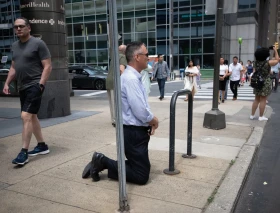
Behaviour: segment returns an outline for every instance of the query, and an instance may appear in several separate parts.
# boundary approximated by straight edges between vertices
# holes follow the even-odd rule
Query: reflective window
[[[179,6],[181,7],[186,6],[190,6],[190,0],[178,0]]]
[[[72,37],[67,39],[68,45],[68,50],[73,50],[73,38]]]
[[[213,42],[215,42],[214,38],[206,38],[208,39],[204,39],[203,42],[203,52],[206,53],[213,53],[214,51],[214,47],[215,43]]]
[[[106,9],[107,11],[106,1],[102,0],[95,0],[95,6],[96,14],[102,14],[107,13]]]
[[[107,49],[103,50],[98,50],[97,52],[98,58],[98,62],[102,63],[106,62],[104,63],[108,63],[108,53]]]
[[[65,4],[65,17],[71,17],[72,15],[72,4]]]
[[[166,8],[166,5],[169,0],[156,0],[156,8],[158,9],[162,9]]]
[[[84,44],[84,37],[74,37],[74,46],[75,50],[81,50],[85,49]]]
[[[191,0],[191,5],[199,5],[203,4],[203,0]]]
[[[190,52],[190,40],[180,40],[179,43],[178,50],[179,54],[189,54]]]
[[[157,16],[157,24],[159,25],[168,23],[167,22],[167,20],[166,20],[168,16],[167,11],[165,10],[158,10],[157,13],[156,18]]]
[[[96,44],[96,36],[87,36],[86,39],[86,49],[96,49],[97,45]]]
[[[157,52],[158,54],[162,54],[166,55],[166,51],[167,53],[166,48],[166,41],[157,41]]]
[[[190,36],[190,24],[179,24],[179,38],[189,38]]]
[[[192,39],[191,42],[191,53],[202,53],[202,40],[200,39]]]
[[[85,23],[85,34],[86,36],[91,35],[95,35],[96,33],[96,28],[95,23]]]
[[[138,10],[146,9],[146,1],[144,0],[136,0],[135,3],[135,8],[136,12]]]
[[[74,55],[75,59],[75,63],[80,63],[84,64],[85,62],[85,58],[84,51],[76,51],[74,52],[75,56]]]
[[[96,50],[86,50],[86,63],[93,63],[93,64],[97,63],[97,55]]]
[[[191,37],[201,37],[202,35],[202,23],[192,23],[191,26]]]
[[[190,21],[190,8],[188,7],[184,8],[179,8],[179,23],[188,22]]]
[[[214,66],[214,54],[209,54],[211,55],[203,55],[203,68],[206,69],[212,69]]]
[[[127,11],[134,10],[134,4],[135,4],[134,0],[123,0],[123,11]]]
[[[96,24],[97,34],[107,34],[107,22],[97,22]]]
[[[148,46],[155,46],[156,44],[156,36],[155,32],[149,32],[148,35]]]
[[[147,30],[147,19],[146,17],[144,18],[136,18],[135,21],[135,31],[138,32],[146,32]]]
[[[214,36],[215,34],[215,22],[204,22],[203,35],[206,36]]]
[[[74,24],[73,26],[74,32],[74,36],[80,36],[84,35],[84,26],[81,22],[80,24]]]
[[[88,2],[84,2],[84,14],[86,15],[90,15],[95,14],[95,10],[94,1],[86,1]]]
[[[67,25],[67,34],[68,36],[72,36],[73,34],[72,29],[72,25]]]
[[[164,26],[157,26],[157,39],[160,40],[167,39],[167,34],[166,25],[162,25]]]
[[[103,49],[107,48],[108,40],[107,36],[97,36],[97,48],[99,49]]]
[[[124,33],[127,33],[134,32],[134,20],[132,19],[124,19],[123,21]]]
[[[239,0],[238,3],[238,9],[245,9],[256,8],[256,0]]]
[[[191,20],[192,22],[197,21],[202,21],[202,16],[204,15],[203,10],[203,8],[201,7],[192,7],[191,10]]]
[[[79,3],[73,3],[72,6],[72,15],[75,16],[83,16],[83,11],[84,13],[83,7],[83,3],[81,2]]]
[[[147,44],[147,33],[135,33],[135,39],[136,41],[140,41],[144,43],[146,46]]]

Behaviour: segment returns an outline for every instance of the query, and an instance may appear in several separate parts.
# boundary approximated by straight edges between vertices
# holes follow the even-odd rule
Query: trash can
[[[0,95],[3,96],[5,95],[6,96],[3,92],[2,93],[5,84],[6,78],[7,80],[8,73],[0,73]],[[11,92],[10,96],[19,96],[18,90],[17,83],[16,81],[12,81],[9,87],[10,89],[10,94]]]
[[[181,80],[185,79],[184,78],[184,74],[185,70],[184,68],[180,68],[180,72]]]

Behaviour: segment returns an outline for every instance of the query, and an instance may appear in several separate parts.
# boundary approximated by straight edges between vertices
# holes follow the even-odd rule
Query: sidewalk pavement
[[[160,120],[159,128],[151,139],[149,147],[149,153],[151,164],[151,173],[149,182],[144,187],[127,183],[127,191],[131,212],[140,213],[171,213],[230,212],[262,135],[262,130],[266,122],[253,121],[249,120],[251,102],[229,100],[218,106],[226,114],[227,128],[222,130],[212,130],[203,128],[204,113],[211,109],[211,101],[194,101],[193,130],[193,151],[198,157],[194,159],[185,159],[181,157],[182,153],[186,153],[187,141],[187,103],[181,100],[177,100],[176,113],[176,126],[175,167],[180,170],[180,174],[172,176],[163,174],[163,170],[168,168],[169,132],[169,113],[170,99],[160,101],[155,97],[150,97],[149,101],[153,112]],[[11,161],[19,152],[21,145],[21,132],[15,132],[10,136],[3,137],[0,130],[0,213],[26,212],[47,213],[61,212],[66,213],[101,212],[108,213],[115,212],[118,208],[118,182],[107,178],[106,170],[101,175],[101,181],[93,182],[89,179],[82,179],[81,175],[85,165],[90,161],[94,151],[102,152],[109,157],[116,159],[115,130],[110,123],[109,107],[106,100],[97,100],[93,97],[71,97],[71,108],[74,113],[70,118],[59,122],[55,119],[48,119],[46,126],[43,130],[43,135],[51,150],[50,154],[44,156],[30,157],[29,163],[22,168],[12,165]],[[19,110],[19,100],[15,98],[2,98],[0,100],[0,128],[4,133],[6,129],[11,129],[11,125],[19,130],[21,125],[19,115],[13,116],[3,109]],[[272,113],[271,107],[267,107],[266,116],[270,117]],[[36,143],[34,137],[32,138],[31,149]]]

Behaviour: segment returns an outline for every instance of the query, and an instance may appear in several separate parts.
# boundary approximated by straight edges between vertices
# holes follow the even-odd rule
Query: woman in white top
[[[151,84],[151,81],[149,76],[149,72],[152,72],[152,68],[148,63],[148,67],[145,69],[141,71],[142,78],[142,82],[145,88],[147,95],[148,96],[149,96]]]
[[[193,98],[196,92],[197,92],[197,88],[196,77],[198,75],[199,71],[196,66],[193,65],[193,61],[191,61],[189,62],[189,66],[187,66],[185,70],[185,74],[184,85],[185,83],[184,89],[188,89],[188,90],[192,91],[192,94]],[[188,101],[188,94],[185,99],[185,101]]]
[[[221,100],[222,98],[222,103],[224,103],[225,96],[226,80],[227,82],[226,78],[228,73],[228,65],[225,65],[224,63],[224,59],[222,58],[220,58],[220,65],[219,82],[219,93],[218,98],[220,94],[220,92],[222,93]],[[220,103],[220,98],[219,100],[219,105]]]

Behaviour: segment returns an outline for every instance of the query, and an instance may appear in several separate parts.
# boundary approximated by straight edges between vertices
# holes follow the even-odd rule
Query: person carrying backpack
[[[254,67],[255,71],[251,78],[251,85],[254,89],[255,99],[252,105],[252,112],[250,116],[251,121],[255,118],[255,113],[259,105],[259,108],[260,114],[258,120],[261,121],[266,121],[269,119],[264,116],[264,112],[268,95],[270,94],[272,89],[271,84],[270,74],[271,70],[271,66],[273,66],[277,64],[279,60],[279,56],[276,48],[274,47],[273,47],[275,58],[274,60],[265,60],[270,56],[269,49],[270,48],[260,48],[255,51],[255,56],[256,60],[254,64]]]

